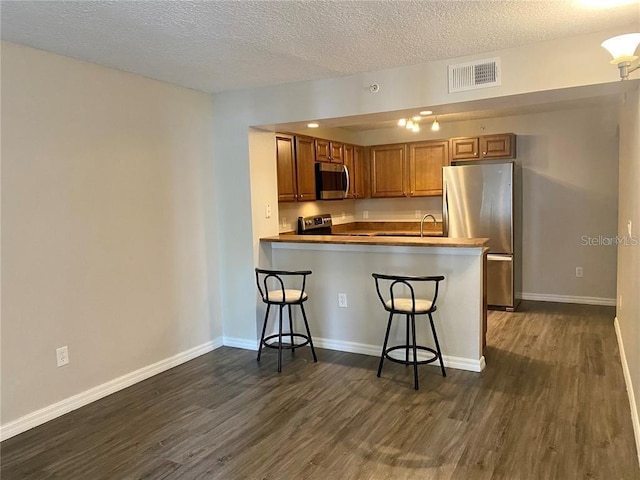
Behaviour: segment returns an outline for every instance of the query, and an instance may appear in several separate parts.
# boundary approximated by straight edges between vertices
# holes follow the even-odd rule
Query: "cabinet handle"
[[[411,190],[410,195],[413,195],[414,193],[414,191],[412,191]]]
[[[303,198],[303,195],[300,195],[299,198]]]
[[[474,151],[473,156],[476,156],[479,155],[475,152]]]
[[[484,153],[483,151],[483,155],[486,155],[487,154],[486,150]]]
[[[297,193],[296,195],[295,193],[294,198],[297,199],[298,197]]]

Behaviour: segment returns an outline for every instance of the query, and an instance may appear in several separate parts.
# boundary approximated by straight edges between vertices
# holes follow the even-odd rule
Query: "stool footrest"
[[[389,353],[393,351],[400,350],[406,351],[408,349],[411,354],[413,354],[413,345],[398,345],[386,349],[383,353],[385,358],[393,362],[402,364],[407,365],[414,365],[414,361],[410,360],[408,361],[396,358],[390,356]],[[427,351],[433,354],[433,357],[426,360],[420,360],[416,362],[419,365],[432,363],[438,360],[439,356],[436,350],[432,348],[423,346],[416,346],[416,350]]]
[[[283,343],[279,346],[278,342],[272,343],[268,343],[268,341],[274,339],[278,339],[280,335],[279,334],[275,334],[264,337],[262,343],[265,347],[277,349],[281,348],[284,349],[294,349],[305,346],[309,344],[309,337],[306,335],[298,333],[292,333],[294,334],[288,333],[282,333],[282,339],[290,339],[292,335],[298,338],[303,338],[305,341],[299,344],[292,345],[289,343]]]

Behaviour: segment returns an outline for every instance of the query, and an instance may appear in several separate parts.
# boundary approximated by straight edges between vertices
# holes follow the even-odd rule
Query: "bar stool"
[[[439,283],[444,280],[445,276],[394,276],[374,273],[372,275],[375,280],[377,294],[389,316],[388,323],[384,340],[377,376],[380,378],[385,357],[391,361],[407,365],[414,365],[414,388],[418,391],[418,365],[432,363],[439,359],[442,375],[446,377],[442,356],[433,320],[432,313],[436,311],[436,302],[438,293]],[[428,315],[435,343],[435,349],[424,346],[416,345],[416,336],[415,315]],[[388,340],[394,314],[406,314],[406,344],[387,348]],[[416,298],[415,290],[420,284],[427,285],[423,282],[434,282],[434,292],[432,300]],[[425,360],[417,361],[417,350],[427,351],[433,354],[432,358]],[[390,352],[397,350],[405,350],[405,360],[391,357]],[[389,298],[385,299],[381,292],[381,287],[389,285]],[[412,343],[410,343],[409,334],[410,328],[412,335]],[[412,360],[409,360],[409,353],[412,349]],[[407,291],[411,296],[406,296]]]
[[[305,291],[306,277],[312,273],[311,271],[291,271],[269,270],[255,268],[256,282],[261,298],[267,306],[258,353],[257,361],[260,361],[263,346],[278,349],[278,373],[282,368],[282,349],[290,349],[294,355],[296,349],[309,344],[315,363],[317,359],[303,303],[309,298]],[[294,333],[293,327],[291,305],[299,305],[301,310],[307,334]],[[272,305],[279,307],[279,314],[278,333],[270,335],[265,337],[270,309]],[[283,343],[283,333],[282,328],[284,306],[288,306],[289,332],[284,334],[290,338],[290,343]],[[295,344],[294,337],[305,339],[302,343]],[[287,288],[287,282],[290,286],[302,284],[299,289]],[[269,341],[278,338],[277,342],[269,343]]]

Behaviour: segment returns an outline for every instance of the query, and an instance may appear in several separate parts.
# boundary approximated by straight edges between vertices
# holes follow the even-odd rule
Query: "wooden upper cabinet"
[[[406,186],[408,183],[406,179],[408,172],[406,157],[406,144],[397,144],[393,145],[387,145],[371,146],[370,151],[371,185],[371,197],[401,197],[406,196]]]
[[[497,135],[491,135],[480,137],[480,151],[483,158],[515,158],[515,135],[511,134],[501,134]]]
[[[278,200],[281,202],[290,202],[297,200],[297,189],[296,170],[294,150],[294,140],[292,135],[276,134],[276,141],[277,178],[278,190]]]
[[[368,171],[365,153],[365,148],[360,146],[354,146],[354,172],[351,181],[354,186],[354,194],[357,199],[368,197],[368,193],[366,189],[369,184],[367,180],[368,176]]]
[[[455,138],[451,140],[451,160],[454,161],[458,160],[477,159],[479,158],[479,136],[474,138]]]
[[[346,198],[356,198],[356,186],[354,181],[356,173],[355,162],[355,146],[347,144],[343,144],[343,159],[349,175],[349,187]]]
[[[417,142],[408,144],[408,149],[410,173],[409,174],[410,185],[409,196],[433,196],[442,195],[442,167],[448,165],[449,161],[449,142],[445,140],[443,141],[437,141]]]
[[[319,139],[315,138],[315,160],[319,162],[330,162],[331,153],[330,150],[330,142],[327,140]]]
[[[343,163],[343,145],[341,142],[337,142],[315,138],[315,161],[320,162]]]
[[[451,161],[459,161],[485,159],[514,159],[516,154],[515,148],[516,138],[515,134],[508,133],[504,134],[488,135],[484,136],[467,138],[455,138],[451,140]]]
[[[330,144],[330,151],[331,155],[330,160],[333,163],[343,163],[343,144],[339,142],[333,142],[333,140]]]
[[[296,160],[297,190],[297,201],[312,201],[316,199],[315,184],[315,150],[314,139],[310,137],[295,135],[295,156]]]
[[[365,184],[366,184],[365,180],[367,172],[365,160],[365,149],[364,147],[347,144],[343,144],[343,152],[344,164],[347,168],[349,175],[349,190],[346,198],[350,198],[357,199],[366,197]]]

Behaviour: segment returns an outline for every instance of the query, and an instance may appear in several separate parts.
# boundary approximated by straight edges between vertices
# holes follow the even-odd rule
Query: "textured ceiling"
[[[216,92],[347,75],[484,52],[552,39],[593,32],[640,22],[640,4],[636,2],[626,6],[603,10],[586,8],[578,1],[459,1],[377,0],[339,1],[312,0],[304,1],[145,1],[60,1],[44,2],[3,0],[1,4],[1,39],[23,44],[207,92]]]

